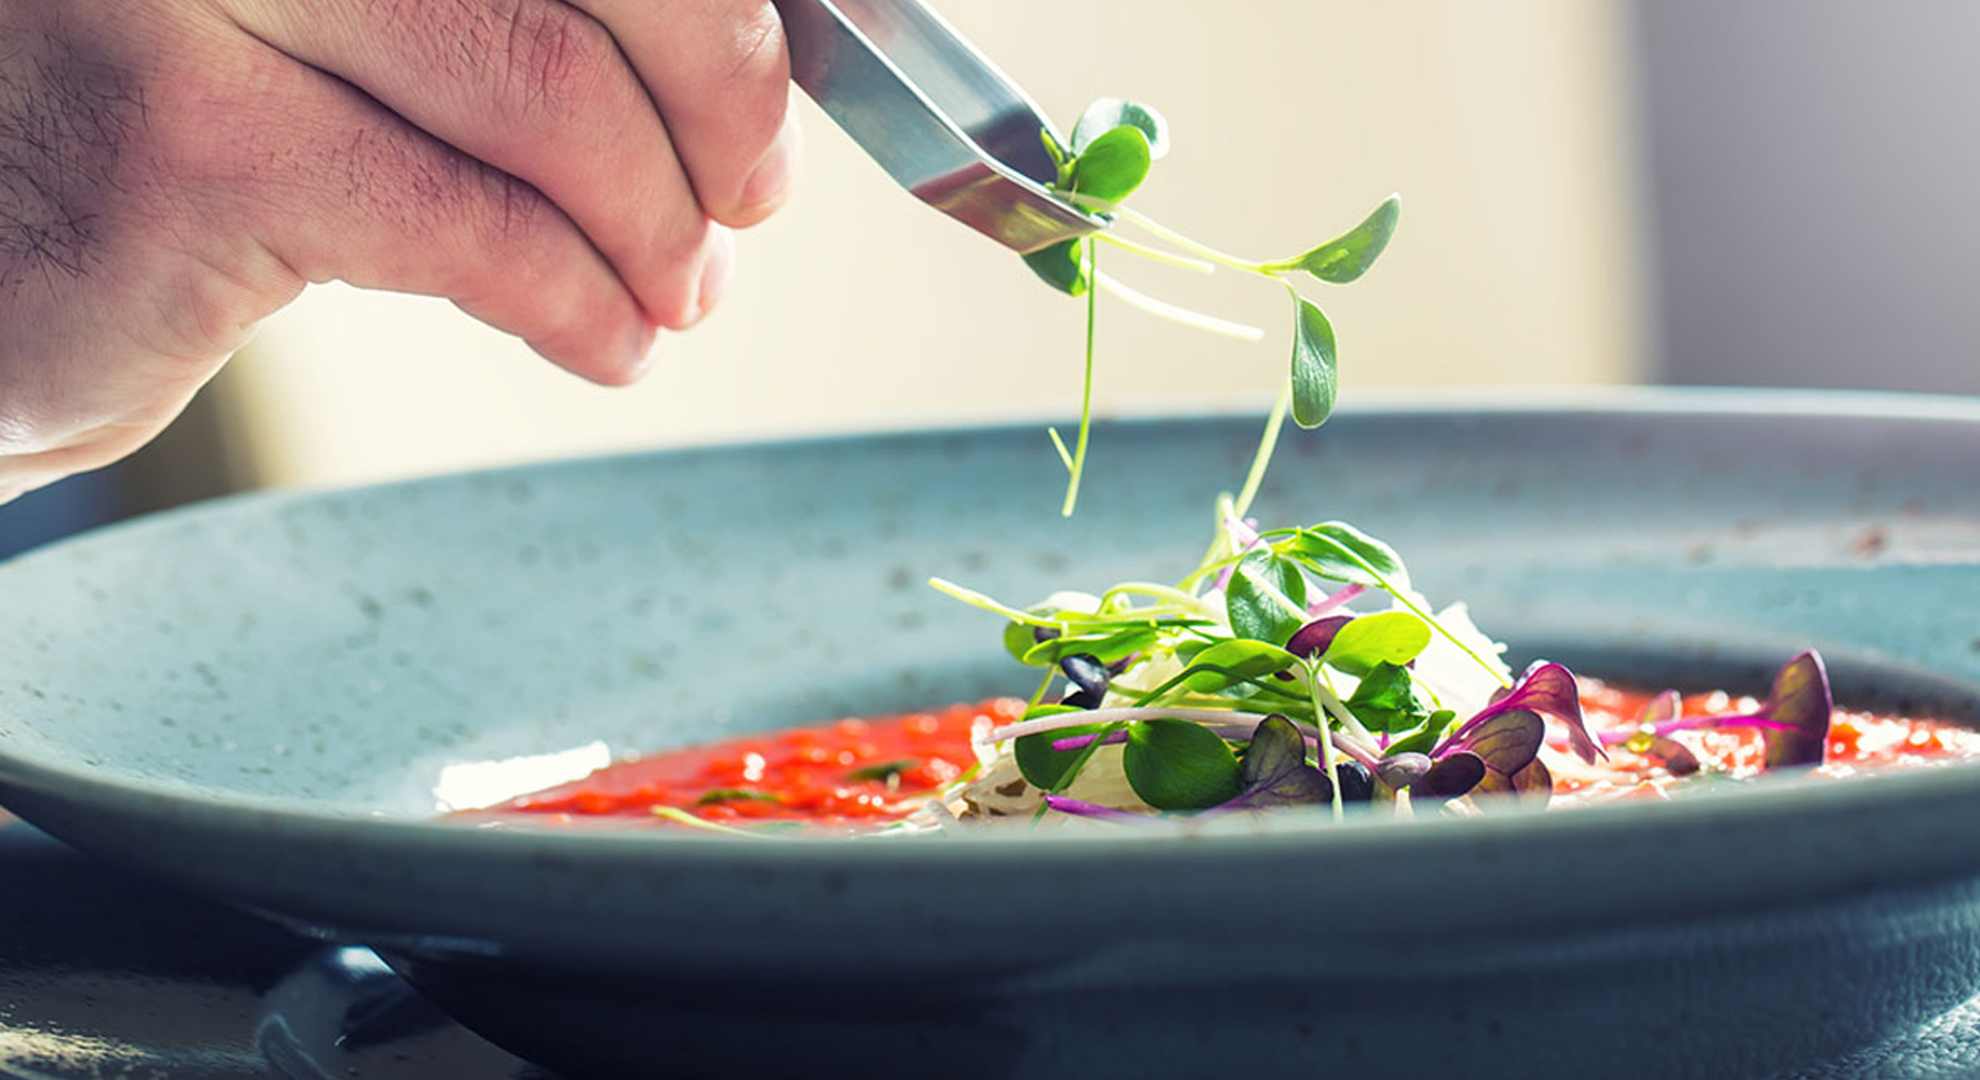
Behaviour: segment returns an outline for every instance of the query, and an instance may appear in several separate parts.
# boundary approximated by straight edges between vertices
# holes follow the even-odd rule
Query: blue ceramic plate
[[[1258,835],[743,842],[675,834],[466,829],[433,819],[448,767],[602,744],[614,754],[852,713],[880,713],[1030,687],[1003,657],[994,620],[927,591],[933,573],[1020,598],[1126,578],[1172,578],[1202,551],[1211,496],[1240,478],[1258,423],[1249,417],[1101,425],[1079,517],[1057,519],[1058,463],[1033,427],[789,443],[573,462],[349,491],[246,497],[117,528],[0,565],[0,802],[60,837],[331,938],[376,945],[433,998],[513,1048],[572,1071],[858,1069],[867,1075],[1192,1075],[1301,1066],[1448,1068],[1475,1075],[1760,1076],[1790,1071],[1931,1020],[1980,989],[1980,765],[1573,813],[1338,827],[1296,818]],[[1708,392],[1583,394],[1553,405],[1365,409],[1285,444],[1257,510],[1268,522],[1348,518],[1397,545],[1433,599],[1464,598],[1494,635],[1593,673],[1754,688],[1796,648],[1823,649],[1842,699],[1972,718],[1980,696],[1979,403],[1936,399]]]

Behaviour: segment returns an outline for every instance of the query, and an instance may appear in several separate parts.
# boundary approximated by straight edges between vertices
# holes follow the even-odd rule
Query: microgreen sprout
[[[1409,804],[1427,813],[1460,799],[1541,806],[1552,796],[1553,771],[1543,756],[1551,729],[1561,745],[1592,767],[1607,756],[1604,743],[1663,760],[1674,776],[1699,772],[1698,761],[1670,736],[1694,728],[1747,726],[1763,732],[1770,766],[1818,762],[1832,705],[1819,658],[1806,652],[1781,669],[1769,698],[1753,713],[1684,718],[1676,694],[1659,695],[1636,723],[1593,734],[1583,715],[1576,675],[1560,663],[1539,660],[1514,680],[1496,657],[1502,647],[1480,635],[1456,607],[1437,612],[1414,590],[1401,556],[1385,542],[1339,521],[1264,531],[1236,514],[1233,500],[1219,499],[1217,539],[1178,585],[1127,581],[1099,593],[1063,592],[1023,609],[944,580],[930,582],[951,595],[1008,620],[1005,644],[1014,658],[1045,673],[1032,707],[1020,721],[981,734],[982,745],[1008,748],[1018,774],[1041,795],[1036,812],[1120,820],[1121,806],[1107,807],[1076,786],[1103,754],[1109,755],[1100,785],[1124,783],[1142,809],[1181,815],[1313,805],[1343,819],[1353,807]]]
[[[1153,163],[1167,154],[1170,139],[1166,120],[1151,107],[1106,97],[1092,104],[1080,117],[1066,146],[1048,129],[1040,137],[1055,169],[1051,191],[1073,205],[1108,216],[1109,228],[1090,236],[1062,241],[1022,256],[1025,262],[1047,285],[1086,302],[1085,360],[1079,432],[1070,450],[1056,428],[1047,431],[1069,477],[1060,512],[1070,517],[1076,508],[1090,438],[1098,292],[1103,290],[1140,310],[1209,332],[1254,340],[1264,336],[1261,330],[1208,315],[1139,292],[1098,271],[1097,251],[1101,244],[1152,262],[1202,273],[1224,268],[1270,280],[1285,289],[1293,306],[1291,362],[1284,390],[1271,413],[1241,504],[1249,505],[1287,415],[1303,428],[1320,427],[1333,412],[1338,392],[1338,356],[1334,327],[1321,307],[1300,293],[1294,278],[1301,273],[1328,284],[1347,284],[1361,277],[1385,250],[1399,218],[1400,199],[1392,194],[1350,231],[1294,256],[1275,260],[1246,259],[1205,245],[1122,203],[1144,183]],[[1140,231],[1148,240],[1131,239],[1113,232],[1122,225]]]

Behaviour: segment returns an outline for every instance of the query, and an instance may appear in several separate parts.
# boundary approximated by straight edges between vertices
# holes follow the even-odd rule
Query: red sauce
[[[1019,699],[998,699],[881,719],[845,719],[645,756],[612,765],[577,781],[521,797],[473,816],[548,815],[565,819],[632,818],[664,823],[652,813],[656,807],[672,807],[721,825],[786,820],[828,826],[879,826],[904,817],[977,762],[971,734],[1020,719],[1026,704]]]
[[[785,821],[854,829],[877,827],[903,818],[975,764],[972,733],[1018,720],[1025,702],[1004,698],[887,718],[845,719],[639,757],[609,766],[576,781],[461,816],[484,820],[527,815],[533,820],[672,824],[655,815],[655,808],[671,808],[723,826]],[[1843,777],[1865,768],[1911,765],[1954,757],[1980,757],[1980,732],[1937,721],[1836,710],[1820,774]],[[1655,757],[1612,745],[1608,764],[1592,770],[1555,769],[1555,806],[1567,806],[1642,798],[1663,799],[1686,778],[1675,776]],[[1745,779],[1761,772],[1763,742],[1756,728],[1729,727],[1676,734],[1708,772]],[[1630,728],[1652,695],[1584,679],[1582,700],[1591,729]],[[1714,692],[1685,699],[1685,716],[1750,712],[1758,703]]]

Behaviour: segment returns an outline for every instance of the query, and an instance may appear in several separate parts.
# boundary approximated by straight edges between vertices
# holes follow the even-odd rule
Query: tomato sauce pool
[[[653,754],[611,765],[577,781],[521,797],[472,816],[551,815],[568,819],[623,817],[660,821],[655,808],[673,808],[717,824],[786,821],[828,826],[874,827],[903,818],[977,762],[971,734],[1020,719],[1026,704],[1018,699],[996,699],[881,719],[845,719]]]
[[[683,813],[713,824],[750,826],[779,822],[863,831],[903,819],[977,763],[971,735],[1022,718],[1024,701],[1002,698],[886,718],[844,719],[643,756],[607,766],[581,779],[458,817],[479,820],[516,819],[636,823],[676,827]],[[1833,715],[1820,774],[1840,778],[1865,768],[1923,764],[1937,760],[1980,757],[1980,732],[1943,722],[1837,709]],[[1564,754],[1556,757],[1554,805],[1559,807],[1668,796],[1688,780],[1657,758],[1614,745],[1608,763],[1579,769]],[[1765,751],[1757,728],[1726,727],[1675,734],[1696,757],[1704,774],[1743,779],[1759,774]],[[1591,729],[1631,728],[1651,695],[1583,678],[1582,703]],[[1685,698],[1684,715],[1721,715],[1753,710],[1757,703],[1717,692]],[[1552,735],[1554,749],[1565,749],[1565,741]]]

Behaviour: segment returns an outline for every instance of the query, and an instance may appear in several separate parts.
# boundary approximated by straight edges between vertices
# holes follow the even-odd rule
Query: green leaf
[[[1168,123],[1160,114],[1150,107],[1116,98],[1101,98],[1090,104],[1073,128],[1071,139],[1073,153],[1079,154],[1105,133],[1124,126],[1134,127],[1141,131],[1149,143],[1151,160],[1161,160],[1169,150]]]
[[[1221,738],[1199,725],[1186,721],[1158,719],[1130,724],[1122,761],[1129,784],[1143,801],[1161,810],[1205,809],[1236,797],[1242,787],[1240,766],[1230,746]]]
[[[1414,659],[1428,645],[1431,635],[1430,627],[1414,614],[1406,611],[1391,611],[1357,617],[1341,628],[1321,658],[1322,662],[1347,673],[1365,677],[1381,664],[1403,665]]]
[[[1207,692],[1217,691],[1252,680],[1265,678],[1291,668],[1298,659],[1282,648],[1262,641],[1238,639],[1220,642],[1198,653],[1186,670],[1183,684],[1192,690]]]
[[[1075,193],[1117,203],[1133,192],[1146,178],[1152,161],[1150,141],[1140,129],[1132,126],[1120,126],[1110,130],[1096,139],[1075,158],[1072,169],[1072,189]]]
[[[1282,550],[1304,562],[1318,575],[1324,578],[1382,588],[1385,583],[1398,589],[1408,589],[1409,579],[1399,555],[1386,544],[1343,522],[1323,523],[1300,530]]]
[[[1103,663],[1112,663],[1154,645],[1161,634],[1157,628],[1143,625],[1094,635],[1067,635],[1034,644],[1020,657],[1029,666],[1043,666],[1055,664],[1067,655],[1091,654]]]
[[[1370,731],[1395,733],[1419,726],[1431,713],[1415,696],[1412,676],[1408,669],[1395,663],[1381,660],[1370,668],[1345,703]]]
[[[1014,741],[1013,754],[1021,775],[1034,786],[1044,791],[1057,790],[1075,765],[1085,757],[1084,748],[1065,751],[1054,750],[1053,743],[1082,735],[1094,734],[1107,730],[1111,725],[1106,722],[1073,726],[1021,737]],[[1057,712],[1073,711],[1058,707]]]
[[[1039,278],[1060,291],[1072,296],[1084,295],[1090,286],[1078,245],[1082,242],[1077,239],[1068,239],[1020,256]]]
[[[731,801],[756,801],[778,803],[782,801],[777,795],[746,788],[716,788],[703,793],[696,801],[696,805],[709,805]]]
[[[1334,409],[1337,392],[1337,362],[1335,338],[1330,322],[1320,308],[1304,298],[1295,296],[1296,305],[1295,334],[1291,365],[1293,400],[1293,419],[1303,428],[1316,428],[1328,419]]]
[[[1391,756],[1409,752],[1427,754],[1432,750],[1455,718],[1455,712],[1451,710],[1438,710],[1431,713],[1420,728],[1391,743],[1385,754]]]
[[[1038,628],[1026,623],[1010,622],[1005,625],[1002,637],[1004,647],[1013,658],[1022,662],[1028,651],[1038,643],[1035,632]]]
[[[1367,217],[1350,231],[1295,258],[1266,265],[1271,270],[1305,270],[1323,281],[1339,284],[1352,282],[1364,274],[1386,248],[1399,218],[1400,196],[1391,194]]]
[[[1304,605],[1306,596],[1304,575],[1296,564],[1269,551],[1258,551],[1245,556],[1236,566],[1226,590],[1226,609],[1233,632],[1237,637],[1283,645],[1303,623],[1303,617],[1288,610],[1270,595],[1274,590],[1296,605]]]
[[[888,781],[919,764],[918,759],[900,759],[875,764],[852,770],[848,775],[849,779],[855,781]]]
[[[1428,645],[1431,635],[1430,627],[1411,612],[1390,611],[1357,617],[1340,629],[1321,660],[1328,665],[1350,674],[1366,675],[1381,663],[1400,665],[1414,659]]]

